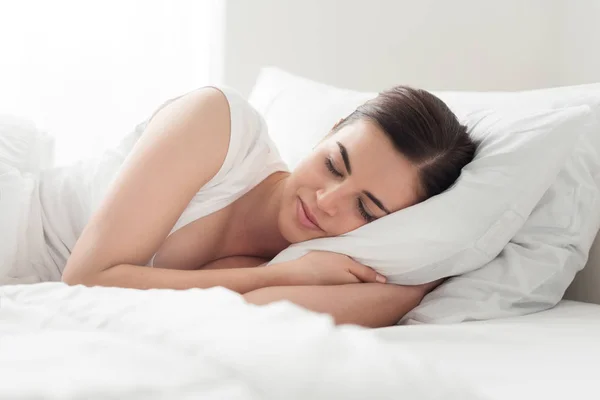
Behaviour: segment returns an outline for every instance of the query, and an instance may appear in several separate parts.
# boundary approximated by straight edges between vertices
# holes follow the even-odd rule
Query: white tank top
[[[165,101],[145,120],[136,126],[134,130],[123,138],[119,144],[95,158],[84,160],[68,166],[41,171],[39,186],[34,195],[39,195],[39,210],[32,209],[27,232],[27,263],[21,262],[21,270],[12,272],[17,277],[29,276],[25,281],[45,281],[60,280],[66,262],[77,240],[91,216],[101,203],[110,185],[116,177],[124,161],[143,132],[150,119],[163,107],[180,96]],[[218,86],[230,102],[231,134],[229,146],[223,165],[215,176],[196,193],[172,229],[172,233],[193,221],[220,210],[235,201],[275,171],[289,171],[269,135],[265,120],[244,98],[231,88]],[[147,265],[152,265],[154,255]],[[22,268],[27,264],[30,268]]]

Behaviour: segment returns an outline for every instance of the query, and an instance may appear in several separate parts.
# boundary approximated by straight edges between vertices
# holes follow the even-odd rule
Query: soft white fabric
[[[493,103],[508,100],[517,106],[535,105],[551,107],[573,104],[588,104],[593,110],[598,122],[594,129],[584,132],[556,180],[544,195],[526,222],[497,257],[482,268],[451,279],[427,296],[420,305],[404,317],[405,322],[424,322],[449,323],[521,315],[546,309],[558,303],[577,272],[584,268],[592,244],[600,226],[600,84],[510,94],[480,95],[473,93],[454,94],[448,93],[446,97],[459,96],[470,101],[481,97],[480,103],[489,105]],[[588,298],[599,298],[600,283],[598,271],[599,264],[592,260],[585,269],[597,268],[587,272],[580,278],[589,279],[583,287],[597,294]]]
[[[435,355],[440,363],[462,375],[467,374],[473,382],[477,382],[483,390],[483,394],[494,400],[520,399],[561,400],[567,398],[593,400],[598,399],[597,366],[600,355],[598,340],[600,336],[600,306],[564,300],[553,309],[525,316],[449,325],[399,326],[378,330],[375,335],[395,343],[409,343],[411,348],[422,354]]]
[[[27,210],[26,201],[31,195],[34,186],[34,182],[29,176],[24,176],[14,167],[4,162],[0,153],[0,277],[8,273],[12,264],[16,261],[19,233],[22,222],[26,217]]]
[[[249,101],[266,119],[271,137],[275,143],[282,157],[291,169],[295,168],[298,163],[325,135],[339,119],[349,114],[359,105],[371,98],[376,96],[376,93],[364,93],[336,88],[309,80],[286,72],[277,68],[270,67],[262,69],[257,81],[249,97]]]
[[[448,399],[473,400],[597,398],[597,362],[600,357],[600,307],[566,301],[552,310],[519,318],[445,326],[425,325],[366,330],[353,326],[334,327],[329,316],[310,312],[284,301],[260,307],[246,304],[240,295],[222,288],[183,291],[69,287],[60,283],[0,287],[0,398],[13,400],[39,398],[50,399],[323,399]]]
[[[0,115],[0,278],[6,275],[11,267],[26,249],[19,245],[26,234],[25,227],[30,216],[31,198],[36,190],[38,172],[51,166],[53,159],[54,140],[43,131],[39,130],[31,120],[13,115]]]
[[[55,139],[46,132],[38,128],[34,122],[27,118],[11,114],[0,114],[0,155],[2,162],[10,165],[23,173],[36,173],[40,171],[51,167],[54,160],[54,155]]]
[[[523,224],[546,190],[550,187],[581,134],[591,127],[593,117],[587,105],[564,107],[559,105],[529,106],[507,102],[484,108],[473,98],[464,100],[459,95],[446,100],[461,121],[469,127],[472,135],[482,141],[474,161],[465,167],[457,183],[449,190],[422,203],[385,217],[339,237],[313,240],[291,246],[276,257],[273,263],[296,258],[311,250],[326,250],[347,254],[385,274],[392,283],[415,284],[472,271],[493,260]],[[374,96],[339,89],[300,78],[276,69],[264,69],[249,100],[264,114],[273,138],[285,158],[293,148],[296,154],[286,160],[291,166],[323,136],[339,118],[345,116],[366,99]]]
[[[27,233],[22,240],[23,256],[15,262],[8,276],[0,276],[6,282],[34,282],[60,280],[61,274],[72,249],[92,214],[98,207],[152,116],[150,116],[122,139],[117,146],[108,150],[98,157],[85,159],[68,166],[43,170],[39,176],[39,185],[35,185],[31,198],[32,208],[27,227]],[[195,195],[173,228],[171,233],[193,221],[227,206],[275,171],[287,170],[268,134],[265,121],[237,92],[228,87],[220,86],[230,105],[231,123],[231,135],[229,148],[223,165],[216,175]],[[168,100],[159,106],[152,115],[170,102],[176,100],[179,96]],[[0,151],[9,151],[10,143],[2,147]]]
[[[457,374],[447,366],[438,370],[439,359],[435,354],[422,355],[412,350],[410,342],[394,343],[378,338],[369,330],[353,326],[335,327],[330,316],[310,312],[285,301],[261,307],[247,304],[239,294],[222,288],[185,290],[140,290],[100,287],[66,286],[60,282],[0,287],[0,398],[13,400],[39,398],[50,399],[229,399],[233,400],[390,399],[432,400],[445,399],[481,400],[489,397],[477,395],[479,383]]]

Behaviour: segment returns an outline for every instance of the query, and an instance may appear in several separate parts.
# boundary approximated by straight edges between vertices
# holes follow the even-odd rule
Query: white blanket
[[[0,398],[13,400],[29,398],[62,399],[290,399],[486,399],[476,387],[446,365],[439,363],[435,354],[421,354],[408,342],[391,342],[375,335],[374,331],[353,326],[335,327],[328,316],[307,311],[288,302],[281,302],[261,307],[247,304],[240,295],[222,288],[189,291],[70,287],[60,283],[0,287]]]

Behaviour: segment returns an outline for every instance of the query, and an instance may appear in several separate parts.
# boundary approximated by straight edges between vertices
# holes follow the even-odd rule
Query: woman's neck
[[[227,228],[227,241],[238,255],[248,255],[271,259],[290,244],[281,234],[278,224],[279,213],[283,191],[289,173],[281,171],[272,174],[243,196],[234,208],[231,220]]]

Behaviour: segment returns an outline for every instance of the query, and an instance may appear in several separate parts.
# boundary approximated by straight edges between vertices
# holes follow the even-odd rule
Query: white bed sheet
[[[441,369],[452,368],[459,376],[468,376],[479,392],[489,399],[600,399],[600,305],[563,300],[553,309],[525,316],[444,326],[427,325],[390,327],[376,330],[374,335],[391,343],[410,343],[411,349],[422,355],[435,356]]]
[[[334,327],[329,316],[309,312],[288,302],[280,302],[263,307],[246,304],[241,296],[222,288],[188,291],[69,287],[60,283],[0,287],[0,399],[46,398],[51,399],[123,399],[392,399],[558,399],[582,391],[578,399],[599,398],[594,392],[599,351],[596,344],[600,335],[600,307],[565,301],[555,310],[512,320],[445,326],[413,326],[368,330],[352,326]]]

